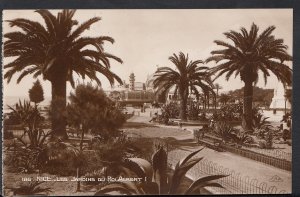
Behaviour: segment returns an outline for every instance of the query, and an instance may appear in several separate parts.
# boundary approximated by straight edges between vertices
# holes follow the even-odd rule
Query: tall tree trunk
[[[187,107],[187,98],[185,94],[185,91],[183,90],[179,90],[180,94],[180,118],[181,120],[186,121],[187,119],[187,113],[186,115]]]
[[[64,139],[68,138],[66,131],[66,81],[65,77],[64,77],[58,76],[60,77],[55,77],[55,79],[51,81],[52,87],[52,93],[51,114],[51,118],[52,126],[53,136],[57,137],[61,137]]]
[[[85,130],[83,126],[81,129],[82,130],[81,134],[80,147],[80,153],[82,153],[83,149],[83,143]],[[77,176],[78,180],[80,178],[81,174],[81,167],[78,167],[77,170]],[[79,180],[77,182],[77,187],[76,191],[78,192],[81,191],[81,185]]]
[[[207,107],[208,111],[210,107],[210,103],[209,100],[210,102],[210,97],[208,93],[207,98]]]
[[[219,103],[218,104],[219,94],[218,95],[219,88],[217,88],[217,89],[216,102],[216,109],[218,107]]]
[[[214,107],[215,111],[217,107],[217,98],[218,97],[214,96]]]
[[[244,101],[243,108],[243,127],[246,131],[251,130],[252,130],[252,109],[253,87],[253,83],[251,80],[247,80],[243,82],[245,83],[244,90],[244,96],[243,103]]]

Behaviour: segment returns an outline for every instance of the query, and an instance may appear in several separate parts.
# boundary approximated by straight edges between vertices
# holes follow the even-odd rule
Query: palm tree
[[[216,79],[225,73],[227,73],[225,76],[227,81],[234,73],[235,77],[239,75],[241,80],[244,82],[244,91],[243,124],[245,130],[252,130],[251,121],[252,123],[252,105],[253,87],[257,82],[259,78],[258,75],[259,71],[262,72],[265,83],[267,82],[267,79],[271,72],[282,82],[288,85],[292,83],[292,70],[283,61],[291,61],[292,57],[286,51],[288,47],[285,45],[283,39],[276,39],[272,34],[276,27],[271,26],[266,29],[259,35],[258,32],[258,26],[253,23],[249,32],[245,28],[241,28],[241,33],[234,31],[224,33],[225,37],[233,42],[232,44],[217,40],[215,43],[220,46],[224,47],[226,49],[216,50],[211,52],[212,56],[207,59],[206,62],[215,61],[218,65],[211,69],[211,74],[217,74]]]
[[[101,72],[113,85],[115,78],[119,83],[123,83],[118,76],[110,71],[110,58],[118,62],[122,63],[121,59],[104,51],[103,44],[106,41],[113,43],[113,38],[105,36],[94,37],[94,38],[80,36],[84,31],[89,29],[91,25],[100,20],[99,16],[90,19],[78,26],[78,22],[72,19],[76,10],[64,10],[55,16],[47,10],[35,10],[44,20],[45,26],[38,22],[32,21],[27,19],[19,18],[8,21],[11,27],[18,27],[22,31],[15,31],[4,34],[5,41],[4,44],[4,57],[13,57],[16,59],[3,67],[7,70],[4,76],[8,83],[16,73],[21,72],[17,80],[17,84],[26,76],[33,74],[34,79],[42,74],[44,80],[50,81],[52,86],[52,102],[60,100],[62,104],[58,105],[53,105],[53,113],[56,117],[52,119],[52,129],[54,134],[65,137],[67,136],[65,131],[66,121],[64,115],[57,111],[64,111],[66,104],[66,83],[69,82],[74,89],[75,84],[73,78],[75,73],[83,78],[87,77],[101,85],[101,83],[96,74]]]
[[[284,95],[286,100],[291,104],[292,104],[293,94],[292,93],[292,89],[286,87],[285,90],[285,94]]]
[[[292,100],[293,96],[292,93],[292,89],[288,88],[290,87],[285,87],[285,91],[284,95],[285,99],[285,115],[287,112],[287,100],[291,106],[292,104]]]
[[[228,104],[226,103],[232,98],[227,94],[226,94],[222,93],[219,98],[219,101],[224,105]]]
[[[203,94],[203,102],[204,100],[203,106],[205,110],[206,108],[209,109],[210,103],[210,97],[212,94],[213,98],[214,105],[216,108],[216,93],[214,91],[212,86],[208,86],[202,87],[200,86],[202,90]],[[197,94],[196,95],[198,98]],[[210,82],[211,84],[211,81]]]
[[[219,90],[223,88],[219,83],[215,83],[214,85],[214,89],[216,89],[216,100],[217,100],[219,96],[218,92],[219,94]]]
[[[199,91],[196,87],[204,88],[208,88],[212,89],[212,83],[208,74],[208,67],[201,67],[197,65],[204,62],[199,60],[189,62],[188,55],[185,56],[181,51],[178,56],[175,54],[168,59],[178,68],[175,70],[169,67],[164,67],[158,68],[154,75],[155,78],[153,82],[154,88],[156,88],[156,93],[164,95],[168,93],[171,88],[175,86],[175,96],[179,91],[181,109],[180,112],[180,116],[181,120],[187,120],[187,113],[186,115],[187,107],[187,102],[189,93],[194,93],[199,98]]]
[[[222,87],[219,83],[215,83],[214,85],[214,89],[216,89],[216,93],[218,97],[219,90],[223,88]]]

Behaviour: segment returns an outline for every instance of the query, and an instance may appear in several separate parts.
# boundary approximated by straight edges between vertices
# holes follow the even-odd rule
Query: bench
[[[169,122],[175,123],[179,126],[182,127],[184,125],[188,125],[199,126],[203,126],[201,127],[205,126],[208,126],[209,124],[209,122],[202,122],[192,121],[194,122],[188,121],[181,121],[181,119],[177,119],[171,118],[170,117]]]
[[[219,137],[208,134],[204,134],[206,135],[203,137],[208,138],[215,141],[220,142],[222,141],[222,138],[219,138]]]
[[[220,146],[221,143],[219,142],[212,142],[205,140],[199,140],[200,144],[201,144],[209,148],[219,152],[224,152],[224,151]]]
[[[80,133],[82,133],[76,129],[72,128],[67,128],[67,132],[66,130],[68,136],[70,137],[73,136],[71,137],[75,137],[79,138],[80,137]]]

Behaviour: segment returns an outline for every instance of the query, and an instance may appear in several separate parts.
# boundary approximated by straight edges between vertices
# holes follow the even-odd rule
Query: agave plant
[[[37,181],[33,182],[27,183],[16,188],[12,188],[14,195],[24,195],[28,196],[37,195],[46,195],[47,193],[53,191],[49,188],[41,188],[40,185],[45,182],[43,181],[40,182]]]
[[[181,193],[186,195],[193,194],[199,194],[201,189],[208,187],[218,187],[223,188],[223,186],[216,182],[212,182],[218,179],[226,177],[228,175],[214,175],[202,177],[193,182],[186,190],[182,192],[178,189],[184,178],[187,172],[194,166],[204,158],[196,158],[192,159],[193,156],[200,152],[203,148],[194,152],[193,152],[178,162],[173,173],[174,174],[167,174],[167,153],[161,146],[158,151],[155,152],[152,158],[152,165],[146,160],[139,158],[134,158],[128,159],[127,165],[124,169],[136,175],[136,177],[146,177],[139,181],[133,182],[122,182],[122,181],[110,183],[104,186],[99,190],[95,194],[95,196],[102,195],[107,195],[114,194],[120,195],[124,194],[131,195],[159,194],[179,194]]]
[[[253,120],[252,119],[254,131],[256,129],[262,129],[266,127],[270,126],[270,122],[266,119],[269,119],[269,117],[265,117],[259,112],[255,113],[255,109],[254,111]]]
[[[233,139],[236,143],[236,144],[240,146],[248,142],[251,142],[252,140],[251,136],[247,134],[249,133],[246,132],[241,132],[239,133],[235,135],[234,135]]]
[[[216,124],[214,132],[217,136],[222,138],[223,142],[226,142],[230,140],[230,139],[234,139],[235,138],[237,134],[237,130],[231,126],[228,122],[224,121],[220,121]]]
[[[18,139],[21,143],[32,148],[42,147],[47,138],[47,137],[51,135],[51,131],[45,132],[44,131],[41,127],[41,122],[42,122],[44,118],[41,114],[37,106],[38,105],[32,106],[29,101],[23,101],[23,104],[20,99],[19,101],[15,106],[15,107],[8,106],[11,111],[12,109],[12,116],[18,120],[22,125],[24,129],[24,132]],[[23,140],[24,135],[28,135],[29,141],[29,143]]]

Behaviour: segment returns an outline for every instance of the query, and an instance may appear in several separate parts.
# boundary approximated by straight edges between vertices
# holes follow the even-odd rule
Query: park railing
[[[283,159],[277,158],[273,156],[267,155],[253,151],[244,149],[241,149],[227,145],[223,144],[219,145],[222,149],[239,155],[256,161],[262,162],[269,165],[285,170],[291,171],[292,170],[292,166],[291,161],[290,161]]]
[[[225,187],[223,188],[210,188],[212,189],[216,192],[222,194],[275,194],[279,194],[288,193],[284,190],[278,190],[278,188],[274,186],[269,187],[267,183],[263,182],[259,182],[257,179],[246,176],[243,177],[241,174],[229,169],[216,164],[211,161],[207,160],[203,159],[205,160],[200,161],[198,165],[195,166],[195,170],[197,170],[207,175],[214,175],[219,174],[230,175],[226,177],[219,180],[219,183],[223,185]],[[280,176],[279,178],[277,177],[276,181],[280,180]]]
[[[226,168],[211,161],[204,159],[198,163],[187,173],[187,177],[193,180],[195,180],[200,177],[210,175],[228,175],[228,176],[217,181],[225,188],[208,187],[207,190],[214,194],[284,194],[288,193],[287,191],[278,189],[276,186],[268,186],[268,184],[264,182],[260,182],[256,179],[248,176],[244,176],[240,173],[230,169]],[[171,151],[168,158],[170,165],[174,167],[179,159],[182,159],[182,154],[178,153],[179,149],[175,151]],[[275,175],[272,181],[281,181],[283,180]]]
[[[291,171],[292,169],[292,154],[278,150],[259,149],[255,147],[255,150],[251,150],[248,148],[238,148],[234,146],[229,146],[231,145],[221,143],[219,147],[218,148],[229,152],[234,153],[247,158],[260,162],[279,168],[285,170]],[[216,141],[217,137],[212,136],[206,133],[204,138],[199,141],[210,148],[215,148],[210,146],[210,144],[214,144],[206,141],[207,138],[210,141]],[[218,138],[220,142],[222,140]]]
[[[276,186],[268,186],[268,184],[264,182],[260,182],[258,179],[252,178],[248,176],[243,176],[241,173],[224,167],[206,159],[203,159],[198,163],[191,169],[187,172],[187,177],[193,180],[203,176],[212,175],[229,175],[226,177],[218,180],[218,182],[224,186],[224,188],[209,187],[207,190],[214,194],[283,194],[290,193],[285,190],[278,189]],[[169,165],[173,170],[177,162],[190,153],[189,151],[177,149],[163,139],[157,138],[153,140],[154,146],[163,145],[167,151]],[[280,177],[274,175],[269,182],[278,182],[283,181]],[[133,134],[133,136],[138,138],[143,136],[137,134]]]
[[[252,150],[255,152],[257,152],[261,154],[273,157],[280,159],[287,160],[287,161],[291,161],[292,159],[292,153],[286,152],[281,150],[271,149],[263,149],[250,147],[252,148],[250,149],[246,146],[245,148],[244,146],[244,149]]]

